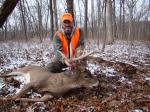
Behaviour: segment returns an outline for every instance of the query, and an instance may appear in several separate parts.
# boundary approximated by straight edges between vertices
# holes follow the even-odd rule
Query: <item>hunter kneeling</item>
[[[82,54],[84,47],[84,39],[83,32],[77,27],[74,24],[72,15],[69,13],[64,13],[61,18],[61,30],[57,31],[54,37],[54,46],[55,58],[52,63],[48,64],[47,68],[48,68],[49,71],[54,73],[58,73],[63,71],[63,68],[66,68],[67,66],[62,57],[58,51],[61,51],[64,55],[66,57],[69,59],[75,57],[75,55],[79,55],[78,56]]]

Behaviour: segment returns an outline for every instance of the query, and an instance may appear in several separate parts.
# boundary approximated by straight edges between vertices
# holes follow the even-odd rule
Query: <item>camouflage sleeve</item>
[[[53,40],[54,44],[53,45],[55,54],[55,58],[56,60],[60,60],[62,58],[59,52],[58,53],[58,49],[60,51],[62,51],[62,45],[60,40],[57,34],[57,32],[54,36]]]

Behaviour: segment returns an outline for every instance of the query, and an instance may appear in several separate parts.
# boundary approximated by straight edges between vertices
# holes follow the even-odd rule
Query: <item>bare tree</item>
[[[72,15],[74,19],[74,15],[73,6],[74,0],[66,0],[67,6],[67,11],[72,14]]]
[[[31,34],[30,37],[33,37],[37,35],[40,35],[40,32],[38,30],[38,24],[36,22],[36,15],[35,17],[33,13],[32,15],[32,11],[33,7],[30,7],[27,1],[28,0],[25,0],[25,1],[27,8],[27,12],[28,12],[27,16],[27,20],[28,22],[27,23],[29,32],[27,33]],[[34,8],[35,8],[35,7],[34,6]]]
[[[124,40],[125,36],[125,0],[122,0],[123,13],[122,14],[122,37]]]
[[[87,39],[87,25],[88,13],[88,0],[85,0],[84,7],[85,5],[84,9],[85,7],[85,11],[84,14],[85,12],[84,16],[85,14],[84,21],[84,33],[86,34],[84,34]]]
[[[57,3],[56,5],[57,1],[58,0],[53,0],[54,12],[54,16],[55,20],[54,18],[55,22],[55,29],[57,32],[58,28],[58,23],[57,10]]]
[[[37,8],[38,16],[38,29],[40,40],[40,42],[42,42],[43,30],[42,17],[42,0],[36,0],[37,4]]]
[[[7,21],[6,19],[5,25],[4,29],[5,27],[4,37],[5,42],[7,39],[7,28],[8,24],[7,26]]]
[[[82,0],[78,0],[78,4],[79,8],[78,6],[79,10],[79,14],[80,18],[79,23],[81,27],[82,25],[82,9],[80,4],[82,3],[80,1]],[[84,4],[84,3],[83,2],[83,4]],[[85,24],[84,23],[84,25],[85,25]],[[84,28],[84,30],[85,30],[85,29]]]
[[[47,8],[47,13],[45,23],[45,31],[46,29],[45,33],[46,31],[45,36],[47,36],[48,30],[48,24],[50,12],[50,9],[48,8],[50,8],[48,4],[46,8]],[[49,2],[48,1],[50,0],[46,0],[47,5]]]
[[[127,0],[127,4],[129,11],[129,29],[128,40],[133,40],[133,11],[135,6],[137,2],[137,0]]]
[[[122,0],[120,0],[120,9],[119,22],[118,34],[121,39],[122,39]]]
[[[117,37],[117,33],[116,35],[117,30],[116,19],[116,13],[115,9],[116,5],[116,0],[113,0],[112,5],[112,10],[113,8],[112,13],[112,26],[113,24],[112,28],[113,30],[112,31],[113,35],[113,39],[116,39]]]
[[[85,37],[87,37],[88,29],[92,35],[90,37],[95,37],[99,39],[106,37],[106,43],[109,44],[113,43],[114,39],[118,36],[118,38],[123,39],[133,40],[138,39],[149,39],[149,33],[150,35],[149,26],[149,18],[150,14],[149,12],[150,8],[147,0],[110,0],[96,0],[92,1],[86,0],[75,0],[79,2],[74,4],[74,0],[34,0],[33,4],[29,4],[27,0],[21,0],[21,4],[19,1],[19,8],[16,9],[8,19],[8,16],[13,10],[19,0],[1,0],[0,2],[2,5],[0,9],[0,26],[4,25],[0,31],[1,40],[5,40],[5,36],[8,39],[24,36],[23,37],[26,41],[30,38],[28,37],[39,36],[41,42],[43,37],[44,32],[48,33],[50,27],[50,37],[52,38],[55,30],[58,30],[58,15],[62,13],[64,10],[71,13],[75,19],[79,20],[81,28],[83,25],[84,29]],[[116,10],[118,5],[119,7],[120,11]],[[80,17],[77,19],[74,16],[74,15]],[[7,25],[3,22],[7,20]],[[116,27],[117,29],[117,35],[116,32]],[[59,3],[61,5],[56,5]],[[74,5],[79,7],[74,7]],[[99,41],[96,42],[99,44]],[[87,7],[91,7],[90,9]],[[85,9],[82,8],[85,7]],[[90,13],[87,12],[90,11]],[[105,13],[106,10],[106,15]],[[22,34],[23,31],[23,36]]]
[[[94,1],[95,0],[91,1],[91,26],[92,38],[94,38],[94,19],[95,21],[94,12]]]
[[[97,3],[97,8],[98,12],[97,17],[98,15],[97,19],[98,17],[97,22],[98,26],[97,27],[97,32],[98,42],[97,40],[98,43],[96,44],[99,44],[100,36],[101,29],[102,25],[101,26],[102,14],[102,7],[101,3],[102,5],[101,0],[98,0]]]
[[[6,20],[9,15],[11,14],[19,0],[5,0],[5,1],[1,8],[0,9],[0,27],[2,27],[2,26]]]
[[[106,30],[107,30],[106,27],[107,29],[106,24],[106,6],[107,2],[106,4],[107,1],[104,0],[103,3],[104,8],[104,12],[103,25],[103,34],[104,36],[102,48],[102,52],[104,52],[105,48],[107,35]]]
[[[24,0],[23,0],[21,1],[20,2],[20,11],[22,19],[20,20],[22,20],[22,24],[25,38],[26,41],[28,41],[27,30],[26,22],[25,13],[25,7],[23,6],[24,2]]]
[[[51,23],[50,27],[51,25],[50,30],[51,28],[50,37],[52,38],[54,34],[54,26],[53,13],[52,0],[49,0],[50,4],[49,3],[50,7],[50,25]]]
[[[111,0],[107,0],[106,5],[106,25],[107,39],[107,44],[112,44],[113,42],[112,29],[112,1]]]

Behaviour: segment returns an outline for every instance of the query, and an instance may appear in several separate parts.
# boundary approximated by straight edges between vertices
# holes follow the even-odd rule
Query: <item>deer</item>
[[[85,87],[83,88],[91,88],[95,87],[99,85],[99,83],[98,79],[94,76],[88,71],[87,71],[86,67],[82,66],[83,65],[78,65],[78,67],[74,67],[73,69],[69,69],[63,72],[59,73],[53,73],[49,72],[46,68],[38,66],[32,65],[31,65],[19,69],[19,70],[12,72],[4,76],[7,77],[12,76],[21,75],[25,77],[27,82],[21,90],[10,98],[16,101],[25,101],[40,102],[44,102],[49,100],[55,97],[64,95],[65,93],[73,89]],[[72,58],[68,59],[61,51],[58,51],[62,56],[64,59],[67,66],[71,67],[71,65],[70,63],[80,60],[96,52],[97,51],[93,51],[85,55],[80,56],[76,58]],[[21,97],[31,89],[36,90],[36,92],[37,92],[43,95],[41,98],[23,98]],[[5,99],[9,99],[7,98],[2,98]]]

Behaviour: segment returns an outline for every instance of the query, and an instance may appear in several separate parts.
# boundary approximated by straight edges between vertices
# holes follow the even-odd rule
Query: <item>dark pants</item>
[[[54,73],[59,73],[65,71],[62,69],[67,67],[66,64],[65,64],[60,61],[54,61],[56,62],[52,62],[48,64],[46,68],[51,72]]]
[[[61,62],[62,61],[55,61],[50,63],[45,67],[49,70],[47,71],[49,71],[53,73],[59,73],[64,71],[66,71],[62,69],[67,67],[67,65],[66,64]],[[87,65],[86,61],[87,63],[87,58],[83,58],[85,59],[80,60],[79,65],[86,66],[87,66]]]

